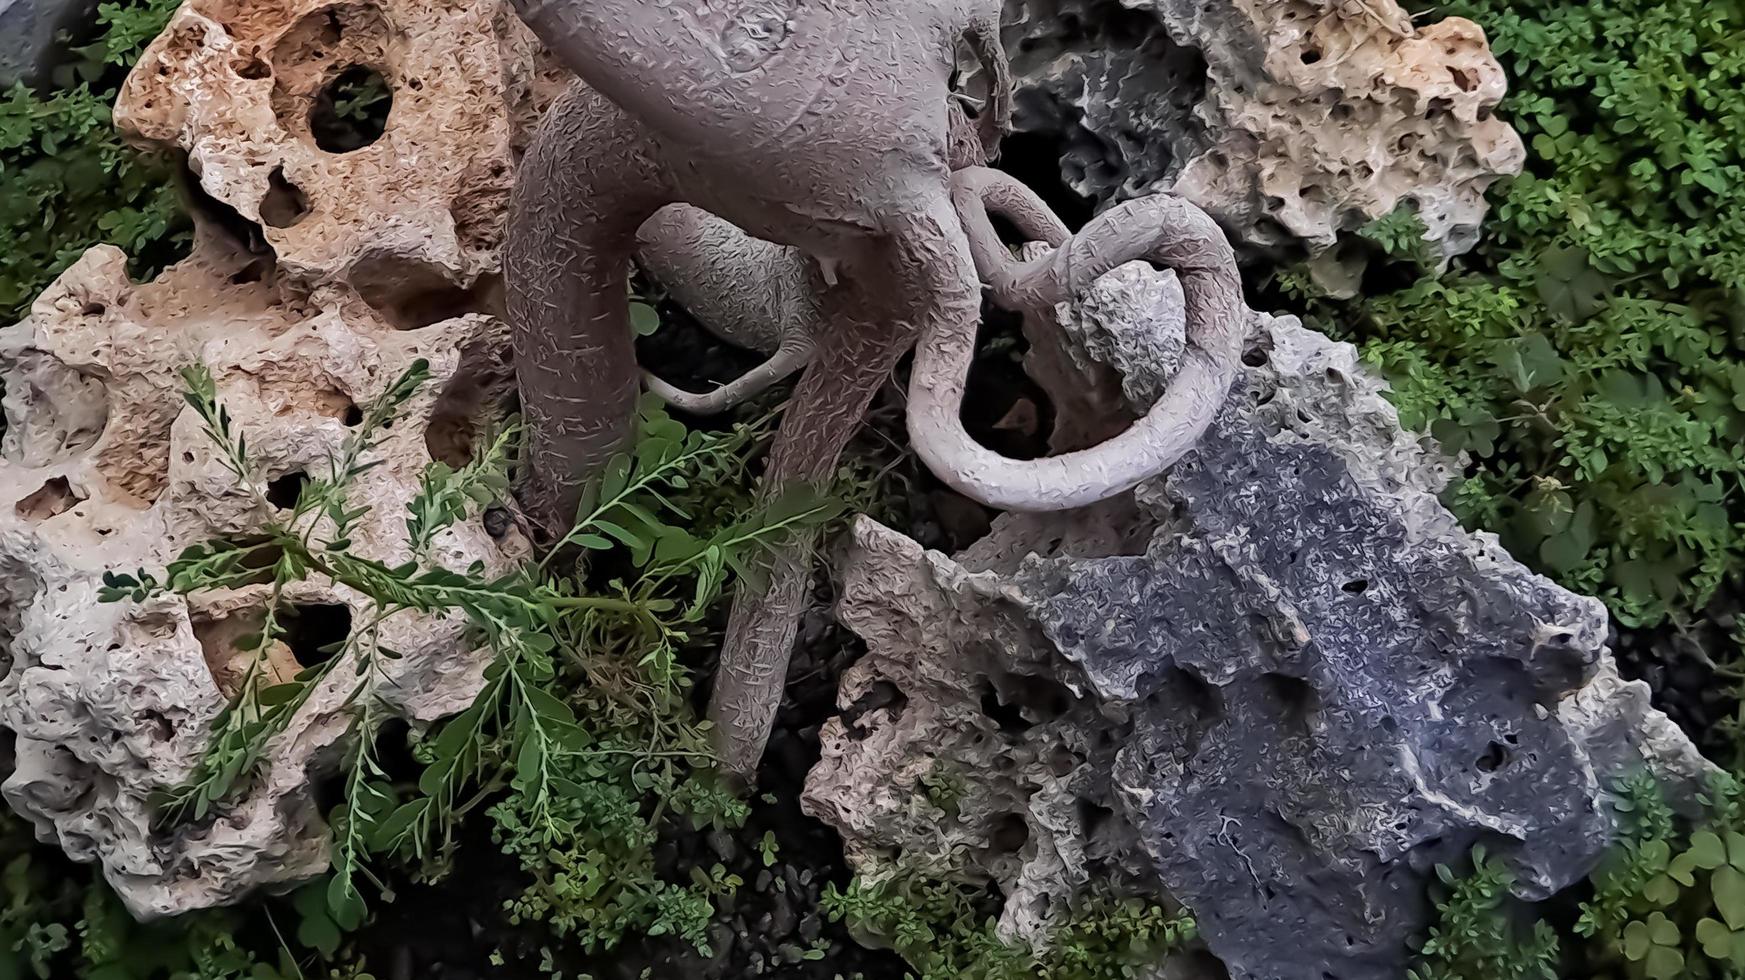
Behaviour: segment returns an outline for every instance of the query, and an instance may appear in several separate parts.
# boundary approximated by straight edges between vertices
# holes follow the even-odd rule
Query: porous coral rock
[[[1419,26],[1391,0],[1008,0],[1003,34],[1018,82],[1016,128],[1057,141],[1066,183],[1101,204],[1170,189],[1208,210],[1246,244],[1263,248],[1299,245],[1316,254],[1336,246],[1339,235],[1405,205],[1417,209],[1435,251],[1446,258],[1476,244],[1486,189],[1497,179],[1521,171],[1524,146],[1509,125],[1493,115],[1507,82],[1478,25],[1457,17]]]
[[[75,859],[96,862],[132,912],[146,918],[233,902],[256,888],[283,889],[325,870],[328,838],[313,787],[336,767],[354,671],[341,664],[268,751],[265,767],[243,796],[203,823],[156,830],[150,794],[184,780],[210,740],[209,725],[247,665],[235,642],[259,627],[266,589],[102,605],[95,598],[104,570],[161,567],[185,546],[214,537],[246,538],[265,515],[221,464],[182,397],[181,367],[205,362],[279,506],[294,498],[299,480],[325,471],[365,406],[418,357],[429,360],[433,375],[380,444],[381,463],[358,478],[355,499],[373,506],[350,539],[356,552],[395,565],[411,557],[403,508],[433,457],[461,466],[513,387],[504,326],[491,316],[504,212],[517,150],[563,79],[501,0],[187,0],[129,77],[117,105],[117,122],[134,141],[185,153],[195,179],[196,254],[147,285],[131,284],[120,251],[93,248],[36,301],[26,321],[0,332],[7,421],[0,470],[0,636],[13,667],[0,685],[0,722],[16,736],[16,767],[2,787],[8,803]],[[383,623],[379,641],[404,655],[384,665],[369,686],[388,714],[419,724],[462,710],[477,692],[488,653],[470,644],[463,620],[400,615]],[[364,619],[365,598],[319,579],[296,585],[283,598],[294,636],[265,655],[272,676],[289,675]],[[439,535],[430,558],[448,568],[507,572],[530,548],[514,528],[495,538],[475,519]]]
[[[481,298],[468,291],[495,270],[517,149],[561,85],[561,74],[502,0],[187,0],[129,77],[116,104],[116,123],[136,143],[183,151],[203,193],[256,228],[286,274],[313,289],[339,284],[350,288],[394,326],[421,327]]]
[[[0,724],[16,737],[16,765],[2,786],[6,802],[76,860],[96,862],[130,911],[151,918],[234,901],[256,888],[283,889],[326,870],[328,841],[314,785],[335,771],[355,676],[350,662],[337,666],[269,752],[264,769],[242,797],[206,821],[155,830],[151,793],[184,780],[210,740],[210,725],[243,669],[235,641],[258,628],[269,587],[105,605],[96,599],[105,570],[161,567],[186,546],[218,536],[234,540],[258,531],[266,514],[223,465],[183,398],[179,368],[208,364],[276,506],[288,505],[302,476],[323,475],[362,410],[417,358],[429,360],[433,377],[380,442],[379,464],[358,478],[354,500],[372,505],[351,539],[356,552],[395,565],[410,558],[404,509],[432,455],[432,422],[471,409],[476,424],[507,394],[501,323],[472,314],[408,332],[305,302],[252,256],[208,225],[195,255],[150,284],[132,285],[118,249],[90,250],[36,301],[27,320],[0,332],[7,426],[0,469],[0,634],[12,667],[0,684]],[[404,654],[378,672],[369,687],[390,714],[418,724],[461,710],[475,695],[489,654],[470,643],[463,620],[400,615],[382,623],[381,643]],[[268,669],[280,677],[296,671],[369,614],[365,597],[314,578],[293,586],[282,599],[291,635],[268,654]],[[505,572],[529,550],[518,531],[496,540],[474,519],[442,533],[431,553],[444,567]]]
[[[1687,794],[1708,769],[1693,747],[1610,666],[1603,605],[1571,594],[1513,561],[1489,534],[1465,532],[1435,498],[1449,473],[1430,445],[1405,431],[1350,349],[1285,320],[1263,317],[1249,367],[1202,446],[1130,499],[1063,516],[1006,515],[989,537],[953,560],[863,518],[844,564],[840,617],[867,642],[868,654],[842,680],[843,715],[823,728],[823,759],[809,776],[804,804],[842,832],[851,860],[863,874],[947,871],[999,884],[1004,934],[1039,942],[1075,899],[1094,889],[1169,896],[1191,907],[1210,946],[1236,978],[1396,980],[1424,921],[1428,870],[1482,842],[1517,868],[1521,893],[1534,898],[1583,878],[1609,842],[1608,781],[1646,764]],[[1141,370],[1127,377],[1142,397],[1165,377]]]

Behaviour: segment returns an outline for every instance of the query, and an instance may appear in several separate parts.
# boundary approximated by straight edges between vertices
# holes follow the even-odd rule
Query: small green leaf
[[[1710,918],[1703,918],[1696,926],[1694,930],[1695,937],[1702,946],[1705,954],[1712,959],[1721,960],[1729,958],[1733,949],[1734,933],[1720,922]]]
[[[1629,960],[1639,962],[1646,958],[1652,946],[1649,929],[1645,922],[1634,920],[1626,925],[1623,935],[1624,941],[1624,953]]]
[[[658,312],[653,306],[639,302],[631,302],[630,307],[630,317],[631,325],[634,335],[638,337],[650,336],[658,331],[661,325],[661,320]]]
[[[1711,877],[1711,889],[1717,910],[1731,929],[1745,931],[1745,874],[1729,864],[1715,870]]]
[[[1656,946],[1649,952],[1645,965],[1645,975],[1652,980],[1684,980],[1685,972],[1685,961],[1683,953],[1675,946]]]
[[[1677,946],[1680,941],[1680,933],[1677,925],[1660,912],[1652,913],[1647,921],[1650,937],[1654,944],[1661,946]]]

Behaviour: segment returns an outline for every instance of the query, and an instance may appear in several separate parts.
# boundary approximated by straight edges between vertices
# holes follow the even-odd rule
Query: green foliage
[[[1631,809],[1630,836],[1593,875],[1594,897],[1584,905],[1574,930],[1598,948],[1591,956],[1599,962],[1619,964],[1622,975],[1657,980],[1734,976],[1745,967],[1745,814],[1741,810],[1741,785],[1725,775],[1713,781],[1707,821],[1687,834],[1680,834],[1652,786],[1644,781],[1624,788]]]
[[[1421,950],[1422,962],[1408,974],[1410,980],[1556,980],[1559,942],[1555,932],[1544,922],[1534,923],[1530,936],[1518,939],[1503,911],[1514,876],[1498,862],[1489,861],[1483,848],[1474,848],[1472,873],[1458,879],[1447,866],[1437,866],[1437,875],[1449,892],[1436,906],[1438,918]]]
[[[1615,804],[1623,834],[1590,878],[1591,892],[1569,934],[1560,936],[1544,921],[1533,922],[1529,932],[1512,921],[1531,912],[1509,898],[1510,873],[1477,849],[1470,874],[1457,878],[1444,867],[1437,870],[1450,893],[1437,904],[1438,917],[1410,980],[1552,980],[1560,976],[1580,976],[1594,980],[1723,980],[1745,975],[1745,791],[1733,776],[1718,776],[1711,782],[1703,818],[1691,827],[1677,821],[1651,778],[1643,774],[1619,785]]]
[[[918,780],[928,801],[951,817],[957,817],[960,802],[967,790],[968,784],[966,775],[957,764],[943,760],[937,760]]]
[[[1438,12],[1472,18],[1484,26],[1513,83],[1503,111],[1532,146],[1528,170],[1499,196],[1479,249],[1445,276],[1424,276],[1402,289],[1351,303],[1307,302],[1311,317],[1362,342],[1365,358],[1389,374],[1406,424],[1428,425],[1449,450],[1469,452],[1478,465],[1451,498],[1464,519],[1497,531],[1512,552],[1576,589],[1600,593],[1625,623],[1644,624],[1692,613],[1745,561],[1737,500],[1745,427],[1745,296],[1738,291],[1745,265],[1745,150],[1734,135],[1745,114],[1745,2],[1462,0]],[[1425,263],[1402,211],[1365,232],[1380,253],[1409,271]],[[1299,275],[1280,280],[1287,292],[1302,295],[1307,281]]]
[[[828,886],[821,905],[833,921],[845,922],[856,934],[895,949],[915,970],[911,980],[1131,980],[1197,936],[1192,918],[1137,899],[1092,898],[1054,928],[1040,952],[1005,941],[996,932],[997,914],[989,905],[987,888],[966,882],[901,871],[875,879],[856,877],[844,891]]]
[[[350,711],[351,750],[345,761],[344,802],[331,813],[334,872],[324,885],[298,894],[299,941],[328,954],[367,918],[371,861],[390,858],[438,876],[452,859],[459,823],[475,810],[488,813],[494,840],[528,873],[529,885],[507,908],[513,923],[538,921],[590,952],[610,948],[627,935],[677,934],[701,947],[715,899],[742,883],[722,868],[696,869],[681,882],[660,879],[653,858],[663,819],[688,818],[695,826],[738,827],[749,809],[715,779],[705,726],[690,717],[688,676],[677,660],[733,577],[757,579],[773,550],[837,514],[838,504],[815,489],[800,488],[757,506],[732,489],[744,483],[744,457],[758,430],[745,425],[723,433],[693,433],[645,401],[636,449],[612,459],[581,501],[577,523],[537,565],[492,578],[479,566],[456,572],[433,562],[431,544],[441,532],[505,496],[518,429],[510,424],[461,470],[433,461],[405,512],[413,558],[395,567],[352,551],[352,532],[372,507],[352,500],[355,481],[378,463],[378,441],[430,374],[418,360],[371,403],[322,478],[309,480],[288,513],[271,507],[243,434],[218,399],[215,381],[202,367],[185,372],[186,398],[220,460],[260,514],[260,530],[243,541],[212,540],[187,548],[160,576],[146,570],[105,575],[104,601],[144,601],[161,594],[269,585],[259,631],[238,641],[251,660],[237,693],[214,721],[214,739],[188,779],[158,798],[164,823],[199,822],[217,814],[249,786],[268,746],[320,689],[338,689]],[[384,623],[406,613],[463,617],[493,656],[474,704],[414,743],[422,772],[410,783],[395,780],[378,759],[375,732],[390,713],[375,693],[380,672],[401,655],[380,642]],[[288,680],[269,684],[267,652],[284,633],[281,599],[290,586],[315,575],[344,585],[369,601],[355,629],[325,659]],[[632,574],[603,583],[552,571],[555,558],[572,550],[617,553]]]
[[[178,0],[123,0],[100,5],[100,35],[94,42],[71,51],[72,60],[55,73],[60,89],[39,94],[20,86],[0,94],[0,197],[0,322],[11,322],[25,315],[32,299],[90,246],[107,241],[135,256],[138,273],[169,260],[187,239],[187,227],[166,161],[143,155],[123,144],[111,124],[110,108],[124,73],[178,5]]]
[[[372,980],[361,964],[338,959],[329,972],[305,972],[305,967],[276,934],[272,910],[252,914],[228,910],[194,913],[169,922],[139,924],[106,885],[88,866],[75,866],[51,850],[35,846],[30,828],[6,811],[0,818],[0,980],[56,980],[73,975],[84,980],[316,980],[316,976],[353,980]],[[242,937],[264,931],[265,943]]]

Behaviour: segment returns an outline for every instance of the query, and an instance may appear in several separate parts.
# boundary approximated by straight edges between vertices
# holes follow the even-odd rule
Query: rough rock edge
[[[1339,244],[1340,235],[1406,205],[1418,209],[1434,252],[1444,260],[1476,244],[1488,189],[1497,179],[1519,173],[1526,159],[1522,141],[1494,112],[1507,82],[1478,25],[1457,17],[1418,27],[1393,0],[1345,3],[1334,0],[1221,0],[1007,0],[1004,34],[1019,83],[1017,128],[1056,139],[1062,150],[1064,179],[1099,205],[1167,189],[1207,209],[1248,246],[1325,253]],[[1347,288],[1356,257],[1332,254],[1319,264],[1328,285]]]
[[[1164,891],[1130,818],[1146,791],[1119,787],[1112,773],[1132,770],[1134,746],[1114,765],[1133,732],[1131,711],[1141,691],[1072,663],[1044,620],[1047,589],[1036,591],[1047,567],[1072,567],[1071,558],[1130,554],[1163,547],[1187,528],[1172,524],[1173,505],[1162,486],[1150,485],[1132,502],[1050,519],[1012,514],[999,520],[994,534],[955,561],[863,519],[844,563],[841,619],[867,641],[869,654],[844,677],[840,700],[845,714],[824,726],[824,757],[808,778],[805,806],[842,831],[851,861],[863,874],[883,875],[910,864],[996,882],[1006,896],[1002,934],[1037,941],[1092,881],[1152,895]],[[1405,521],[1433,539],[1468,539],[1475,561],[1501,575],[1526,576],[1541,593],[1562,592],[1509,560],[1489,534],[1466,535],[1434,498],[1449,476],[1447,466],[1430,442],[1399,430],[1396,415],[1347,345],[1333,344],[1293,323],[1266,318],[1260,346],[1269,349],[1267,366],[1252,371],[1238,398],[1264,389],[1275,392],[1264,408],[1276,442],[1318,444],[1338,453],[1355,481],[1397,501]],[[1621,680],[1603,651],[1605,612],[1596,600],[1567,598],[1584,622],[1572,632],[1597,658],[1587,682],[1560,700],[1557,719],[1586,750],[1595,771],[1586,781],[1595,799],[1604,800],[1604,777],[1647,762],[1686,801],[1711,769],[1677,728],[1648,705],[1645,686]],[[927,775],[964,785],[963,800],[942,808],[920,780]],[[1569,883],[1566,866],[1559,881],[1529,877],[1523,887],[1531,894]],[[1277,374],[1294,380],[1276,387],[1254,383],[1254,375]]]
[[[178,369],[196,361],[208,364],[266,482],[297,472],[321,472],[346,436],[348,421],[418,357],[430,360],[433,380],[409,404],[380,447],[381,464],[360,478],[355,497],[375,505],[352,538],[355,552],[395,564],[410,558],[404,508],[434,452],[451,457],[508,392],[502,324],[474,314],[403,333],[383,328],[372,318],[308,305],[269,272],[257,279],[258,258],[207,225],[195,255],[148,285],[130,283],[123,254],[109,246],[92,249],[39,297],[25,322],[0,331],[0,372],[6,384],[7,429],[0,469],[0,630],[12,667],[0,686],[0,724],[16,735],[16,766],[1,788],[8,803],[75,860],[95,861],[132,913],[146,919],[235,902],[255,889],[283,890],[326,870],[328,841],[314,786],[336,768],[353,671],[341,664],[271,749],[265,769],[243,797],[203,823],[156,833],[148,796],[185,778],[209,741],[209,724],[225,700],[215,679],[233,657],[226,620],[265,601],[266,587],[136,604],[96,601],[104,570],[160,567],[184,547],[209,538],[247,536],[263,518],[225,469],[183,399]],[[391,714],[420,725],[465,708],[479,688],[489,653],[472,647],[463,621],[401,615],[384,623],[380,641],[406,656],[389,664],[371,689]],[[517,532],[496,541],[473,519],[443,533],[431,557],[456,571],[481,561],[489,573],[507,572],[529,549]],[[315,579],[288,591],[291,604],[344,604],[361,623],[369,605],[362,596]]]

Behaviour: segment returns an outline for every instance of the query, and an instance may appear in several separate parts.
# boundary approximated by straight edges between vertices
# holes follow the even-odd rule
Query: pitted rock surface
[[[823,759],[808,781],[807,806],[840,829],[861,873],[884,874],[909,861],[996,881],[1006,897],[1002,929],[1037,942],[1076,895],[1108,886],[1177,900],[1194,910],[1207,944],[1238,980],[1398,980],[1426,919],[1425,890],[1433,866],[1483,844],[1515,866],[1520,894],[1537,899],[1588,874],[1612,836],[1606,793],[1613,778],[1646,765],[1687,791],[1707,770],[1696,750],[1611,667],[1603,605],[1568,592],[1513,561],[1489,534],[1466,532],[1435,498],[1449,473],[1432,445],[1404,431],[1351,349],[1284,320],[1263,317],[1251,366],[1202,446],[1128,502],[1059,517],[1002,517],[993,535],[954,560],[863,520],[845,566],[841,617],[870,647],[842,684],[844,717],[825,727]],[[949,774],[966,787],[948,810],[929,789]]]
[[[27,320],[0,331],[6,433],[0,448],[0,646],[10,667],[0,684],[0,719],[16,761],[0,789],[9,805],[75,860],[95,862],[127,907],[143,919],[232,903],[258,889],[284,891],[327,870],[328,837],[315,786],[336,770],[351,714],[346,701],[358,681],[350,663],[334,668],[283,734],[269,744],[259,777],[208,819],[166,830],[155,826],[154,792],[183,782],[211,740],[211,721],[232,694],[249,656],[238,642],[258,629],[271,586],[109,604],[97,599],[106,570],[159,569],[189,544],[257,533],[266,515],[254,496],[239,487],[182,397],[181,367],[207,364],[258,468],[258,486],[324,474],[365,407],[418,357],[430,361],[432,378],[382,440],[352,499],[373,505],[352,536],[354,552],[395,565],[411,558],[404,510],[432,458],[464,465],[474,440],[509,394],[502,323],[473,313],[413,331],[393,331],[370,317],[309,305],[237,243],[204,224],[196,254],[148,284],[130,282],[123,253],[106,245],[89,251],[37,299]],[[380,643],[404,654],[372,675],[370,693],[390,716],[421,725],[464,709],[479,689],[489,656],[457,619],[401,614],[381,623]],[[265,668],[282,678],[312,664],[313,647],[340,640],[372,614],[370,599],[317,577],[286,589],[280,608],[314,632],[269,649]],[[531,550],[518,531],[494,534],[476,517],[447,530],[433,543],[432,560],[458,572],[479,561],[491,574],[506,573]]]
[[[251,224],[287,276],[317,292],[353,293],[390,326],[422,327],[463,309],[490,310],[496,301],[482,286],[494,277],[518,151],[566,78],[502,0],[185,0],[164,31],[147,49],[117,98],[116,125],[135,142],[183,153],[209,206]]]
[[[1323,254],[1338,244],[1339,236],[1401,207],[1413,207],[1424,221],[1433,250],[1446,258],[1475,245],[1488,186],[1524,166],[1524,147],[1512,128],[1493,115],[1507,82],[1478,25],[1458,17],[1417,25],[1394,0],[1007,0],[1003,36],[1018,82],[1016,128],[1057,144],[1065,183],[1100,204],[1169,189],[1205,208],[1249,246]],[[1330,269],[1354,260],[1327,255]]]

